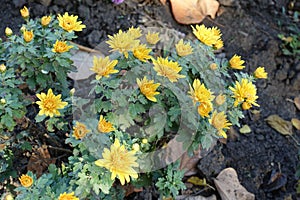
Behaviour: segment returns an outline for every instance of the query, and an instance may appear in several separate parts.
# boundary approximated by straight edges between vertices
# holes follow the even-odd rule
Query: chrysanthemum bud
[[[217,105],[221,105],[224,104],[225,100],[226,102],[226,96],[221,94],[217,96],[215,100]]]
[[[1,104],[6,104],[6,100],[3,98],[0,100]]]
[[[22,17],[25,18],[29,17],[29,11],[27,7],[25,5],[20,11]]]
[[[50,23],[51,19],[51,16],[44,16],[41,18],[41,22],[42,26],[46,26]]]
[[[216,70],[218,66],[217,65],[216,63],[211,63],[210,66],[211,71],[212,70]]]
[[[148,140],[144,138],[143,140],[142,138],[142,143],[145,144],[149,143],[148,142]]]
[[[12,35],[13,33],[12,29],[11,29],[8,27],[6,27],[5,32],[6,36],[8,37]]]
[[[0,67],[0,72],[2,72],[2,73],[6,71],[6,66],[3,64],[1,64]]]
[[[139,151],[140,149],[140,147],[138,143],[134,143],[132,146],[132,149],[135,151]]]
[[[243,110],[247,110],[251,108],[251,104],[247,102],[243,102],[242,106]]]
[[[70,95],[73,96],[75,92],[75,88],[72,88],[70,91]]]
[[[25,25],[24,27],[23,25],[20,29],[21,32],[23,33],[26,29]]]

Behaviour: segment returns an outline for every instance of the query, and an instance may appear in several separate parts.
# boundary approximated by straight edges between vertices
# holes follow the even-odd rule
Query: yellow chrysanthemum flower
[[[144,62],[145,62],[152,57],[148,54],[151,52],[151,49],[148,49],[145,44],[141,44],[143,45],[139,45],[133,49],[133,55],[140,60]]]
[[[201,24],[203,25],[196,25],[196,27],[194,27],[192,26],[193,33],[198,39],[200,41],[205,44],[209,46],[211,46],[217,49],[223,47],[223,42],[221,39],[221,35],[222,35],[219,29],[215,27],[209,28],[205,27],[205,25]]]
[[[23,35],[23,39],[24,37],[25,42],[27,42],[27,43],[31,41],[33,38],[34,37],[33,30],[29,31],[28,30],[24,30]]]
[[[125,185],[125,179],[128,184],[130,181],[130,177],[134,178],[138,178],[138,174],[137,173],[134,169],[133,167],[137,167],[139,166],[137,162],[136,163],[137,158],[134,156],[135,152],[136,151],[130,151],[126,150],[124,145],[121,146],[119,140],[117,139],[116,138],[114,144],[111,145],[110,150],[106,148],[104,148],[104,152],[102,153],[103,159],[100,159],[94,162],[97,166],[104,167],[109,170],[112,174],[111,175],[111,180],[113,180],[117,177],[120,181],[122,185]]]
[[[115,128],[114,128],[112,123],[105,120],[106,119],[102,116],[104,115],[100,115],[100,118],[98,124],[98,131],[103,133],[107,133],[111,132],[115,130]]]
[[[42,26],[46,26],[50,23],[52,18],[50,17],[52,16],[44,16],[41,18],[41,22]]]
[[[61,94],[60,94],[56,96],[53,94],[52,89],[49,89],[47,93],[48,94],[43,93],[35,95],[39,98],[40,101],[37,101],[36,104],[38,104],[40,109],[38,115],[44,115],[52,117],[55,115],[58,116],[60,116],[60,111],[59,113],[58,109],[62,109],[69,104],[66,102],[62,102],[61,99]]]
[[[67,45],[67,42],[56,40],[55,44],[53,46],[52,52],[57,53],[63,53],[69,51],[69,49],[70,49],[74,46],[71,46]]]
[[[142,30],[141,32],[140,27],[136,28],[135,29],[132,25],[132,27],[128,29],[127,33],[133,37],[135,39],[137,39],[141,37],[142,35]]]
[[[213,110],[213,106],[211,102],[209,101],[205,102],[201,102],[199,106],[198,107],[198,112],[201,117],[209,117],[209,113]]]
[[[223,47],[224,45],[224,44],[221,38],[222,35],[220,30],[216,27],[212,27],[211,30],[212,34],[217,37],[219,38],[214,42],[213,46],[217,49],[219,49]]]
[[[234,69],[238,69],[240,70],[244,68],[246,67],[242,65],[246,62],[240,58],[242,57],[235,54],[229,61],[229,63],[230,67]]]
[[[87,129],[86,125],[82,124],[84,123],[76,122],[76,124],[73,128],[73,136],[77,139],[83,139],[81,138],[85,137],[86,134],[90,132],[91,131]]]
[[[20,11],[22,17],[25,18],[29,17],[29,11],[27,7],[25,5]]]
[[[256,102],[258,96],[256,96],[256,92],[257,92],[255,85],[247,79],[243,78],[241,81],[241,82],[236,81],[235,87],[229,87],[229,89],[233,92],[233,96],[231,96],[235,98],[234,107],[238,106],[238,104],[242,102],[246,104],[244,104],[242,105],[243,109],[248,109],[252,107],[252,105],[259,106]]]
[[[59,22],[59,26],[63,28],[65,30],[69,32],[74,31],[82,31],[83,28],[87,28],[86,27],[81,21],[77,21],[78,17],[79,16],[69,15],[67,11],[62,17],[59,13],[57,18]]]
[[[115,52],[113,51],[118,51],[123,54],[124,54],[125,58],[128,58],[128,51],[132,51],[135,47],[139,45],[139,40],[135,40],[135,39],[132,35],[127,32],[123,32],[122,30],[119,30],[119,33],[115,34],[112,36],[108,35],[108,36],[110,40],[106,41],[106,43],[110,45],[109,47],[113,49],[109,51]]]
[[[218,39],[214,45],[215,49],[219,49],[223,47],[224,45],[223,41],[220,39],[219,40]]]
[[[190,84],[190,89],[189,94],[190,94],[194,104],[196,104],[198,101],[200,104],[198,107],[198,112],[201,117],[209,117],[209,113],[213,110],[213,107],[211,102],[214,98],[213,94],[209,89],[208,90],[202,82],[202,85],[199,79],[195,79],[193,82],[193,88]]]
[[[11,29],[8,27],[5,28],[5,33],[7,37],[11,36],[13,33],[12,29]]]
[[[19,179],[20,182],[23,187],[30,187],[33,183],[33,178],[31,176],[23,174]]]
[[[177,82],[179,78],[183,78],[185,77],[184,75],[180,75],[179,73],[182,69],[183,68],[179,66],[178,62],[170,61],[169,62],[168,57],[166,58],[158,57],[157,60],[153,60],[154,68],[158,75],[166,77],[172,82]]]
[[[189,55],[193,53],[193,49],[190,44],[188,41],[188,43],[184,43],[182,38],[176,45],[175,44],[177,54],[182,57],[185,56]]]
[[[159,42],[160,39],[159,34],[158,32],[154,32],[152,33],[148,31],[147,36],[146,34],[146,39],[149,44],[154,45],[158,42]]]
[[[232,124],[228,121],[226,116],[224,112],[225,111],[223,111],[219,113],[216,111],[214,111],[211,118],[209,119],[209,123],[213,125],[218,131],[218,133],[219,135],[225,137],[223,138],[227,138],[227,136],[224,130],[222,129],[229,129],[229,128]]]
[[[61,194],[60,195],[58,198],[58,200],[79,200],[79,198],[77,198],[74,194],[74,192],[69,193],[63,192],[65,193]]]
[[[146,96],[146,98],[150,100],[150,101],[157,102],[157,100],[154,96],[159,94],[160,93],[155,90],[160,86],[160,83],[154,83],[154,80],[147,80],[147,77],[143,76],[145,77],[141,80],[137,78],[136,80],[142,94]]]
[[[267,77],[268,73],[266,72],[264,67],[258,67],[254,72],[254,76],[257,78],[267,79]]]
[[[108,56],[104,58],[100,57],[98,58],[95,56],[94,55],[93,62],[93,67],[89,69],[93,71],[96,73],[96,79],[98,80],[102,78],[103,76],[105,77],[109,77],[110,74],[118,73],[119,71],[113,68],[117,65],[118,61],[119,60],[110,60]]]
[[[214,96],[212,92],[208,89],[207,89],[203,83],[201,83],[199,79],[195,79],[193,82],[193,88],[190,84],[190,89],[189,94],[190,94],[194,104],[197,102],[203,103],[204,102],[211,102],[214,98]]]

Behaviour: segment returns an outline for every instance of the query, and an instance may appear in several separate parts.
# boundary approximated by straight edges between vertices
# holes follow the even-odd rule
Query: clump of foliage
[[[299,56],[300,52],[300,37],[299,28],[295,27],[289,27],[290,31],[290,33],[289,35],[279,34],[278,36],[282,41],[283,42],[281,45],[282,51],[284,55],[289,56]]]
[[[205,149],[209,148],[217,138],[227,138],[226,131],[233,125],[239,125],[239,119],[243,117],[243,110],[247,110],[254,106],[258,106],[256,90],[254,83],[257,78],[268,78],[264,67],[259,67],[253,74],[241,73],[245,62],[239,55],[235,55],[229,60],[217,58],[214,54],[215,50],[223,48],[222,34],[217,27],[208,28],[203,25],[191,28],[197,39],[189,40],[178,39],[169,42],[170,50],[158,51],[156,44],[165,42],[159,37],[159,32],[144,32],[139,28],[131,28],[125,31],[120,30],[106,41],[111,49],[107,57],[94,57],[91,69],[95,74],[94,79],[82,89],[89,93],[81,95],[79,87],[71,91],[67,74],[75,70],[72,63],[70,50],[77,47],[69,42],[75,38],[75,31],[80,31],[85,27],[77,17],[69,14],[54,16],[46,16],[37,20],[30,19],[27,7],[20,11],[26,22],[21,31],[21,35],[15,35],[8,29],[6,30],[7,40],[1,44],[1,63],[7,67],[1,68],[2,84],[6,90],[0,93],[1,104],[4,108],[0,114],[1,120],[7,120],[2,129],[9,133],[13,132],[17,124],[14,117],[23,118],[28,104],[18,96],[36,95],[32,102],[38,110],[34,123],[44,128],[48,136],[55,138],[61,132],[68,133],[64,143],[72,148],[73,154],[68,157],[68,162],[49,166],[48,172],[37,177],[30,171],[19,178],[21,185],[15,189],[17,199],[124,199],[124,185],[130,184],[141,187],[150,185],[151,181],[157,181],[156,185],[163,198],[175,197],[184,186],[182,180],[185,169],[179,169],[179,164],[173,164],[186,151],[190,155],[201,147]],[[14,110],[24,110],[15,115]],[[5,155],[12,153],[8,150],[4,150]],[[25,83],[25,89],[19,87]],[[6,159],[8,167],[10,161]]]

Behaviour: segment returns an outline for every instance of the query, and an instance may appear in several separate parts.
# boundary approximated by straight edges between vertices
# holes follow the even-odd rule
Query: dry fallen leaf
[[[192,157],[187,154],[189,153],[186,152],[181,156],[180,161],[180,167],[178,167],[182,170],[183,168],[185,171],[185,176],[189,176],[194,175],[198,172],[197,167],[197,165],[199,161],[202,157],[201,155],[201,151],[203,151],[200,145],[198,149],[199,150],[194,151],[194,153]]]
[[[166,4],[166,0],[160,0],[160,1],[164,6]]]
[[[294,103],[295,105],[298,109],[299,111],[300,109],[300,97],[295,97],[294,99]]]
[[[297,118],[292,118],[291,122],[294,127],[298,130],[300,130],[300,120],[296,119]]]
[[[42,145],[44,146],[38,148],[35,152],[33,152],[30,158],[27,166],[27,170],[30,171],[31,171],[37,175],[37,177],[40,177],[45,169],[51,164],[55,164],[56,160],[55,158],[51,158],[51,157],[48,150],[46,145]]]
[[[4,150],[6,146],[6,144],[0,144],[0,151]]]
[[[142,186],[141,188],[137,188],[130,184],[128,185],[122,186],[122,188],[126,191],[125,195],[126,197],[133,193],[142,192],[143,190]]]
[[[283,135],[291,135],[293,134],[292,129],[292,123],[283,119],[277,115],[270,115],[266,120],[269,125],[274,129]]]
[[[216,196],[214,195],[207,197],[202,196],[198,195],[197,196],[191,195],[180,195],[176,197],[175,200],[217,200]]]
[[[254,200],[255,198],[254,194],[251,193],[246,190],[240,183],[238,179],[236,171],[232,168],[227,168],[220,172],[220,174],[214,180],[215,185],[220,195],[222,200]]]
[[[71,60],[73,61],[73,65],[76,66],[77,70],[77,72],[72,72],[67,75],[74,80],[79,80],[86,79],[93,74],[95,73],[89,69],[93,66],[93,58],[94,56],[99,57],[105,57],[105,54],[97,50],[74,43],[72,43],[72,44],[77,46],[79,50],[73,50],[71,51],[72,55]],[[102,47],[103,45],[102,43],[97,46]]]
[[[186,1],[178,0],[170,0],[172,8],[173,15],[177,22],[184,24],[193,24],[201,22],[206,16],[210,16],[214,19],[217,12],[219,8],[219,2],[215,0],[184,0]]]
[[[251,128],[247,125],[244,125],[239,129],[240,133],[245,134],[250,133],[251,132]]]
[[[192,185],[203,186],[207,186],[206,179],[205,178],[201,179],[200,178],[196,176],[191,176],[193,177],[188,178],[187,182],[194,184]]]
[[[265,182],[262,185],[262,189],[267,192],[271,192],[279,189],[286,185],[287,181],[287,176],[284,174],[280,172],[275,172],[277,171],[273,170],[272,171],[268,176],[266,180],[265,178]]]

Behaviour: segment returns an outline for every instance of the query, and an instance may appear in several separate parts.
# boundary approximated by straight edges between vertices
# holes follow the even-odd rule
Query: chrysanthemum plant
[[[261,66],[252,75],[240,72],[244,67],[244,62],[239,55],[234,55],[229,61],[224,58],[216,58],[215,51],[224,47],[220,31],[217,27],[208,28],[203,25],[196,25],[192,30],[196,38],[188,40],[179,39],[164,41],[159,37],[159,32],[143,31],[139,28],[133,28],[113,34],[105,43],[111,48],[109,56],[103,57],[94,56],[93,65],[88,67],[95,73],[93,80],[83,88],[77,88],[72,100],[73,112],[73,129],[68,131],[70,135],[65,142],[73,147],[73,156],[68,157],[69,163],[58,169],[48,177],[47,187],[49,191],[55,188],[55,182],[51,181],[53,176],[61,180],[65,187],[65,191],[52,191],[52,195],[59,199],[64,199],[68,197],[75,199],[123,199],[122,185],[131,184],[136,187],[144,187],[155,181],[163,199],[179,194],[175,190],[183,189],[184,185],[180,181],[184,174],[184,169],[173,170],[168,167],[186,152],[191,156],[195,150],[210,148],[218,138],[227,138],[226,131],[231,125],[239,125],[239,119],[243,117],[243,111],[258,105],[255,85],[253,84],[256,78],[266,78],[267,74]],[[61,100],[61,96],[53,94],[52,88],[55,92],[59,89],[46,87],[42,89],[48,89],[47,93],[38,94],[39,115],[45,115],[51,118],[58,115],[68,103]],[[48,48],[46,59],[55,62],[61,54],[51,53]],[[157,49],[157,44],[166,42],[171,49]],[[68,38],[71,33],[60,30],[56,35],[63,35]],[[40,69],[49,72],[55,72],[54,67]],[[65,63],[66,73],[71,71],[70,64]],[[63,38],[50,38],[52,43]],[[52,26],[64,25],[54,21]],[[49,101],[53,103],[54,107],[49,107]],[[176,186],[172,185],[172,180],[176,180]],[[65,85],[58,80],[60,86]],[[77,91],[85,91],[84,95]],[[24,190],[18,189],[22,194]],[[46,173],[41,177],[46,178]],[[29,186],[26,191],[31,191]],[[71,40],[74,35],[70,35]]]

